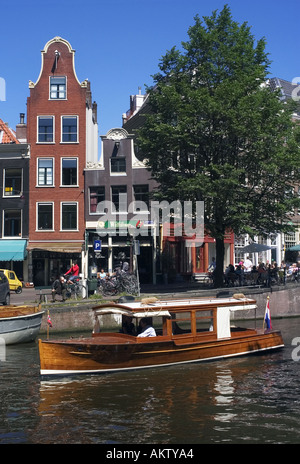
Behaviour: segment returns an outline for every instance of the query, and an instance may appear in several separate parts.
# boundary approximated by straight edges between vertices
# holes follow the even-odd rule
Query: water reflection
[[[36,443],[165,444],[238,443],[300,443],[298,420],[300,413],[300,364],[293,361],[291,355],[291,340],[300,334],[300,319],[277,321],[283,331],[286,348],[280,352],[258,356],[222,360],[210,363],[188,365],[90,377],[74,378],[40,382],[37,344],[7,347],[7,361],[0,363],[0,443]]]

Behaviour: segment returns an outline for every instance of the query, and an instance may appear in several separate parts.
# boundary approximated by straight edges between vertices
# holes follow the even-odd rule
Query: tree
[[[182,51],[174,47],[163,56],[159,64],[160,72],[153,76],[154,86],[147,89],[150,111],[138,133],[139,156],[145,159],[153,176],[160,184],[160,196],[170,201],[177,200],[205,201],[205,226],[216,242],[216,284],[221,287],[223,280],[224,252],[224,237],[227,230],[233,230],[235,234],[265,235],[289,229],[289,216],[292,208],[298,206],[299,200],[293,188],[299,181],[300,163],[299,148],[299,133],[292,121],[292,105],[281,101],[276,93],[272,92],[267,84],[268,69],[270,65],[264,37],[256,42],[246,21],[240,25],[232,19],[230,8],[226,5],[220,13],[216,11],[202,20],[196,15],[195,24],[188,29],[189,40],[182,43]]]

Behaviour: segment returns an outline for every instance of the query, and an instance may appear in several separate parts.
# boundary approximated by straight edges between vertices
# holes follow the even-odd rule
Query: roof
[[[280,78],[275,77],[270,79],[269,80],[269,85],[272,91],[279,90],[281,95],[280,100],[284,101],[288,100],[293,99],[298,102],[299,102],[299,83],[295,81],[291,82]],[[299,116],[300,110],[299,105],[297,109],[296,108],[296,112]]]
[[[7,124],[5,123],[0,119],[0,144],[10,144],[15,143],[13,144],[18,144],[20,143],[16,137],[16,135],[14,131],[10,128],[9,128]]]

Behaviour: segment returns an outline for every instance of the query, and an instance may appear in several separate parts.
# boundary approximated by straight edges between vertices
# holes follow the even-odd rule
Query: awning
[[[1,239],[0,242],[0,261],[22,261],[26,258],[27,254],[26,248],[27,242],[27,240],[21,240],[17,239],[15,240],[11,240]]]
[[[51,252],[64,253],[81,253],[82,249],[82,242],[32,242],[28,244],[27,250],[47,251]]]

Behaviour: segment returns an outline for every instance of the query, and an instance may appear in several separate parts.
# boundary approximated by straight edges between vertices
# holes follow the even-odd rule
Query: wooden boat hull
[[[30,342],[35,340],[39,333],[44,312],[38,310],[34,307],[28,307],[24,306],[20,307],[8,307],[3,310],[0,310],[0,341],[6,345],[25,343]]]
[[[51,341],[45,341],[39,340],[39,347],[42,376],[50,376],[104,373],[144,368],[160,367],[179,364],[214,360],[223,358],[246,355],[282,348],[284,345],[280,331],[271,331],[263,332],[247,330],[235,333],[231,338],[220,340],[209,336],[193,341],[184,338],[175,340],[171,340],[163,336],[141,340],[127,335],[117,334],[113,336],[106,334],[86,339]]]

